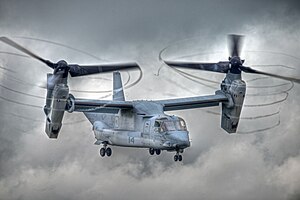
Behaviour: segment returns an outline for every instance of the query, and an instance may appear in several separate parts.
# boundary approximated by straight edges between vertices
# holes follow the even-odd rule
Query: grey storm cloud
[[[16,74],[0,69],[0,82],[1,86],[0,93],[0,199],[250,199],[289,199],[294,200],[300,198],[300,163],[299,106],[300,86],[296,85],[289,91],[287,99],[281,103],[268,106],[244,107],[239,132],[262,129],[278,124],[275,128],[253,134],[237,134],[229,135],[220,128],[220,116],[211,112],[218,113],[220,108],[204,109],[195,109],[190,111],[170,112],[184,118],[187,122],[192,140],[192,147],[184,151],[184,162],[175,164],[172,160],[172,153],[163,152],[160,156],[150,157],[147,150],[115,147],[113,157],[101,159],[98,155],[99,147],[95,145],[91,126],[81,113],[66,114],[63,127],[58,140],[49,140],[44,132],[43,99],[39,98],[45,96],[46,73],[51,71],[36,61],[28,58],[0,53],[0,66],[15,70]],[[210,88],[185,78],[165,66],[157,73],[162,64],[158,58],[159,52],[167,46],[171,45],[163,54],[163,58],[174,59],[186,56],[184,59],[207,61],[217,61],[227,59],[226,35],[230,33],[246,34],[243,56],[248,65],[262,64],[287,65],[296,68],[268,67],[259,69],[296,77],[300,75],[300,3],[296,1],[224,1],[220,0],[208,1],[179,1],[175,0],[159,1],[130,0],[122,1],[29,1],[1,0],[0,5],[0,35],[11,37],[38,54],[53,61],[64,59],[71,63],[97,63],[105,61],[118,61],[137,60],[142,67],[143,77],[139,83],[125,91],[127,99],[158,99],[190,96],[213,93],[218,84],[212,84]],[[271,86],[288,83],[274,79],[266,79],[251,81],[259,76],[243,75],[248,85],[245,105],[265,104],[283,99],[291,84],[278,87],[258,88],[260,86]],[[74,90],[111,90],[111,74],[70,79],[70,88]],[[186,71],[195,75],[220,82],[224,75],[202,72]],[[17,36],[36,38],[57,42],[88,53],[93,56],[69,48],[45,42],[15,37]],[[109,95],[109,92],[95,94],[74,92],[77,97],[98,98]],[[130,78],[130,83],[138,77],[138,72],[122,73],[124,81]],[[281,113],[267,118],[248,120],[247,117],[264,115],[277,112]],[[0,44],[0,52],[20,53],[4,44]],[[32,96],[25,95],[13,91],[20,91]],[[273,54],[269,52],[283,52],[283,54]],[[21,102],[28,105],[20,105],[13,102]],[[215,54],[205,54],[208,52],[220,52]],[[280,94],[266,96],[276,92]]]

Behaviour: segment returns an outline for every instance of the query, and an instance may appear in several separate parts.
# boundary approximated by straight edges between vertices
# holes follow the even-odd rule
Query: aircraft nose
[[[189,147],[190,145],[189,137],[188,132],[189,131],[173,131],[168,133],[170,134],[169,135],[172,140],[174,140],[175,143],[179,146],[185,147]]]

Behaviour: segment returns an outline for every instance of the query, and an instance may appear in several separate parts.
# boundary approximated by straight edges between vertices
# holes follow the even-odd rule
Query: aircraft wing
[[[132,109],[133,107],[133,103],[129,101],[119,101],[101,100],[97,100],[83,99],[79,99],[77,97],[74,101],[74,105],[75,105],[74,111],[83,112],[94,112],[113,113],[118,110],[121,109]]]
[[[224,94],[220,92],[214,95],[204,96],[193,97],[183,98],[164,100],[154,101],[156,102],[162,105],[163,105],[164,111],[181,110],[186,109],[190,109],[204,107],[218,106],[220,102],[226,102],[229,100],[228,99],[225,94]]]
[[[227,102],[228,98],[222,92],[218,92],[214,95],[202,96],[194,97],[182,98],[163,100],[149,101],[152,103],[162,105],[164,111],[181,110],[186,109],[190,109],[203,107],[207,107],[218,106],[220,102]],[[113,113],[117,113],[121,109],[133,109],[140,101],[133,102],[135,101],[120,101],[102,100],[80,99],[75,98],[74,101],[74,107],[75,105],[74,111],[83,112],[90,112]]]

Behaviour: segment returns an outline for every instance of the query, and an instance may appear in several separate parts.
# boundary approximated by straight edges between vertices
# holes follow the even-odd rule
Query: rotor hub
[[[230,72],[236,74],[240,74],[241,72],[240,66],[241,67],[243,63],[243,61],[238,57],[236,56],[231,58],[229,64],[230,62]]]
[[[61,68],[66,67],[68,66],[68,64],[65,60],[61,60],[57,62],[57,67],[63,67]]]
[[[59,73],[63,73],[63,77],[67,77],[69,70],[69,66],[68,64],[65,60],[61,60],[59,61],[55,64],[54,73],[55,74]]]

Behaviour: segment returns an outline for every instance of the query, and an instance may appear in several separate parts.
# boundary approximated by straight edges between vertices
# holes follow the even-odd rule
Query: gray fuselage
[[[84,113],[93,125],[93,129],[97,142],[94,144],[101,144],[105,142],[111,145],[128,147],[149,148],[173,151],[174,150],[184,149],[190,146],[189,134],[187,130],[186,125],[183,119],[179,117],[167,115],[162,112],[159,114],[149,115],[138,113],[136,109],[134,110],[119,110],[119,112],[115,114],[107,113]],[[151,102],[137,102],[137,104],[151,104]]]

